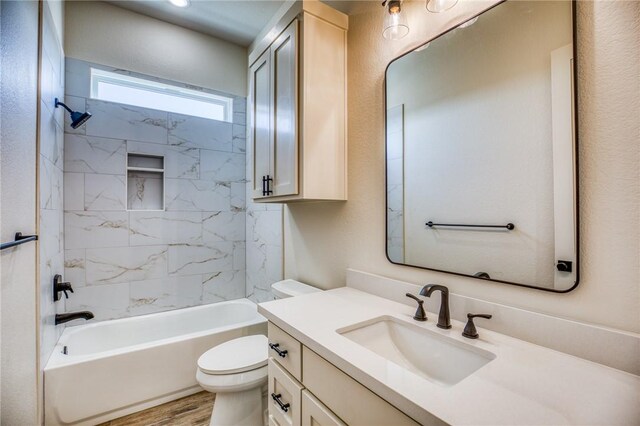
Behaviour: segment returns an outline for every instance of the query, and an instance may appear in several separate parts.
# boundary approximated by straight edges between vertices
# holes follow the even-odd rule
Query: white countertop
[[[452,320],[453,327],[449,330],[436,328],[437,314],[427,313],[429,320],[423,324],[412,320],[415,308],[347,287],[259,304],[258,310],[262,315],[365,386],[419,422],[425,423],[429,413],[450,424],[523,425],[593,424],[610,425],[625,424],[640,425],[640,377],[533,344],[483,329],[479,319],[476,324],[481,338],[474,340],[462,338],[463,323]],[[495,354],[496,358],[454,386],[443,386],[406,370],[337,333],[338,329],[384,315],[393,316]]]

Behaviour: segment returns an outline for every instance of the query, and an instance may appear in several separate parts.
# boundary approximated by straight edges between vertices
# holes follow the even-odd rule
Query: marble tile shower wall
[[[276,204],[253,203],[251,199],[252,185],[250,178],[252,174],[252,152],[251,147],[247,145],[247,169],[246,174],[248,181],[246,188],[247,209],[246,214],[246,297],[258,303],[274,299],[270,287],[272,283],[283,279],[283,214],[282,205]]]
[[[48,5],[45,3],[43,10],[42,33],[42,55],[40,81],[41,85],[40,102],[40,124],[39,181],[40,197],[39,216],[40,284],[40,367],[43,369],[64,327],[55,325],[55,314],[64,312],[65,300],[54,302],[52,283],[54,275],[63,273],[64,263],[63,219],[64,215],[63,198],[63,165],[64,113],[62,108],[55,109],[55,98],[61,98],[65,90],[65,66],[62,42],[58,39]]]
[[[246,214],[245,143],[246,103],[244,98],[234,97],[234,123],[229,123],[90,99],[88,95],[90,64],[67,57],[67,101],[73,109],[89,110],[94,116],[82,127],[75,130],[65,125],[64,189],[65,278],[73,282],[76,291],[67,302],[67,311],[91,310],[99,321],[246,297]],[[165,211],[127,211],[126,162],[128,152],[162,155],[165,160]],[[253,244],[255,233],[252,228],[248,230]]]
[[[404,168],[403,162],[404,128],[404,105],[398,105],[387,110],[387,160],[388,164],[387,175],[387,252],[390,259],[395,262],[401,263],[405,263],[404,242]]]
[[[252,148],[249,143],[246,148],[247,163],[246,168],[246,228],[246,297],[257,303],[273,300],[274,297],[270,285],[283,279],[283,208],[281,204],[252,203],[252,173],[253,155]]]

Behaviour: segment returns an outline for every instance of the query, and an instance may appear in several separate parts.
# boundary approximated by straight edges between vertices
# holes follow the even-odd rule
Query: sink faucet
[[[80,312],[75,312],[60,314],[55,314],[55,325],[65,323],[77,319],[81,318],[87,320],[94,318],[94,313],[87,311],[78,311]]]
[[[451,328],[450,318],[449,303],[449,291],[447,287],[442,285],[433,284],[429,284],[424,286],[420,292],[420,295],[430,297],[433,291],[441,291],[441,303],[437,325],[437,327],[445,329]]]

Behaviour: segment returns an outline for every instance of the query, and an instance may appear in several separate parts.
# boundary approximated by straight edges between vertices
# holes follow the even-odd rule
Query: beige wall
[[[65,54],[70,57],[150,75],[170,80],[191,84],[240,96],[247,96],[246,76],[247,62],[247,52],[245,48],[216,38],[98,1],[67,1],[65,9]]]
[[[317,203],[288,205],[285,219],[285,275],[325,288],[344,286],[346,268],[350,267],[416,283],[436,282],[445,284],[458,294],[634,332],[640,332],[640,138],[640,52],[636,48],[640,43],[639,2],[578,2],[578,21],[580,121],[579,170],[581,283],[576,290],[566,294],[556,294],[393,265],[385,257],[384,99],[383,94],[384,71],[389,60],[487,6],[487,2],[461,2],[449,12],[437,15],[427,13],[422,1],[408,3],[407,8],[411,34],[403,40],[392,42],[381,38],[382,8],[373,6],[370,13],[351,16],[349,34],[349,200],[345,203]]]
[[[36,179],[38,91],[38,43],[39,3],[32,1],[1,1],[0,6],[0,38],[2,42],[0,57],[2,68],[0,76],[0,240],[4,242],[13,241],[16,231],[28,235],[37,233]],[[3,342],[0,351],[0,425],[34,425],[39,423],[38,372],[38,344],[37,277],[36,266],[39,242],[30,242],[14,248],[3,250],[0,254],[0,284],[1,302],[0,333]]]

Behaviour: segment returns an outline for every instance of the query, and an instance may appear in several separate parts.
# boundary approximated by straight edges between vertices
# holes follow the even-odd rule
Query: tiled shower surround
[[[399,263],[405,263],[404,248],[404,150],[404,104],[387,109],[387,135],[386,140],[387,170],[387,253],[390,260]]]
[[[40,332],[40,355],[41,369],[45,365],[63,329],[54,325],[55,314],[64,312],[65,299],[53,302],[53,276],[63,273],[64,255],[63,222],[64,209],[63,204],[63,139],[64,111],[60,108],[55,108],[54,98],[64,95],[64,57],[61,40],[57,37],[54,23],[50,11],[48,1],[42,7],[42,42],[40,106],[39,182],[40,196],[39,246],[40,250],[40,311],[41,315]]]
[[[271,219],[266,210],[255,215],[252,205],[247,210],[245,169],[246,98],[234,97],[233,123],[217,121],[91,99],[88,95],[90,66],[119,72],[123,71],[66,58],[67,94],[65,99],[72,109],[91,111],[93,117],[82,127],[75,130],[65,125],[64,192],[65,279],[72,282],[76,291],[67,302],[67,311],[91,310],[98,321],[246,297],[259,301],[270,299],[270,295],[261,291],[282,276],[281,210],[277,209]],[[127,153],[147,154],[164,157],[164,211],[127,210]],[[129,192],[140,201],[149,182],[142,176],[137,179],[136,191]],[[250,247],[246,246],[247,234]]]

